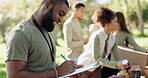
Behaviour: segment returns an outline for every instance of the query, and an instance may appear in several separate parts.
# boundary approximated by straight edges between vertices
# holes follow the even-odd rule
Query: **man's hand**
[[[74,72],[75,69],[83,67],[83,65],[76,65],[74,61],[70,60],[72,61],[66,61],[63,63],[58,67],[57,66],[58,75],[61,76]]]
[[[81,78],[82,76],[81,72],[80,74],[79,72],[78,74],[70,76],[68,77],[71,78]],[[76,69],[79,68],[83,67],[83,65],[76,65]]]

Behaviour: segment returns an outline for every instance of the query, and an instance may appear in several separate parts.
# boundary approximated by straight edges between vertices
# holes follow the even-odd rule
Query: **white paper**
[[[76,69],[73,73],[71,73],[57,78],[63,78],[77,74],[91,69],[97,68],[99,65],[96,66],[96,63],[92,64],[81,68]]]

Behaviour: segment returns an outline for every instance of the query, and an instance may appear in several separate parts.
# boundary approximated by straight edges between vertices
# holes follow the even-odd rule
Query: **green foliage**
[[[3,68],[7,66],[3,63],[0,63],[0,68]]]
[[[137,37],[148,37],[148,36],[144,34],[141,34],[137,35]]]
[[[147,16],[148,12],[148,6],[146,6],[146,7],[142,9],[143,17],[144,22],[146,22],[147,24],[148,20],[148,14]]]
[[[1,71],[0,69],[0,78],[6,78],[6,71]]]
[[[132,11],[130,14],[130,19],[131,23],[137,26],[138,26],[138,19],[135,11]]]

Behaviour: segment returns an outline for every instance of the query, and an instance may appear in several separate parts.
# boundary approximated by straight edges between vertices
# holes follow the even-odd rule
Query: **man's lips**
[[[55,25],[59,23],[61,22],[59,21],[55,21],[54,20],[53,25]]]
[[[54,26],[57,24],[55,20],[53,23]]]

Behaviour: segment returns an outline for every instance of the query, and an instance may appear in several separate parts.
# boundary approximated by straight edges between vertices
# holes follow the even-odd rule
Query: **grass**
[[[136,40],[134,41],[136,41],[139,46],[140,44],[140,46],[145,48],[148,49],[148,38],[136,38]]]
[[[6,53],[5,54],[6,50],[6,47],[4,43],[2,44],[0,44],[0,78],[6,78],[6,67],[5,63]]]
[[[131,30],[133,33],[136,43],[142,47],[146,48],[147,50],[148,48],[148,29],[144,29],[144,35],[140,35],[140,31],[138,29],[135,29]]]
[[[6,71],[4,70],[5,71],[0,71],[0,78],[6,78]]]
[[[6,67],[5,63],[6,55],[6,48],[5,43],[0,43],[0,78],[6,78]],[[59,46],[57,46],[56,61],[59,65],[63,62],[66,61],[59,55],[62,54],[65,56],[66,55],[66,51],[65,44],[63,39],[58,39]],[[138,44],[143,47],[148,49],[148,31],[145,31],[145,35],[146,33],[147,37],[142,37],[136,36],[140,33],[136,30],[133,30],[135,31],[131,31],[135,33],[133,34],[135,38],[135,40],[137,43]]]

